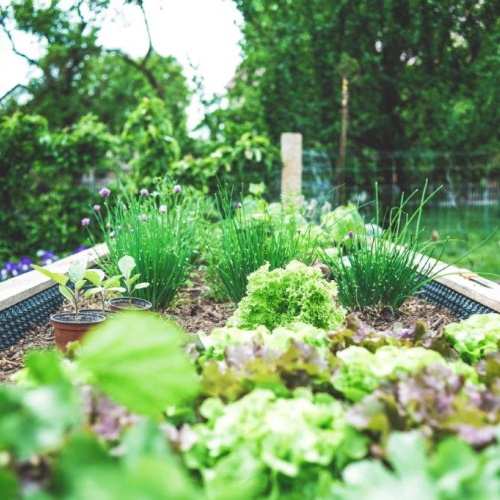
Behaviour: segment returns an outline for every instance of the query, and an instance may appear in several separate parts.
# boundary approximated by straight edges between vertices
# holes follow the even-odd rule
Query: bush
[[[297,322],[309,324],[317,328],[329,330],[339,328],[344,318],[344,310],[336,304],[337,288],[334,282],[327,282],[319,268],[309,267],[299,261],[292,261],[283,269],[275,269],[271,271],[267,263],[248,277],[248,287],[247,296],[242,299],[234,315],[230,320],[230,324],[237,327],[250,329],[262,325],[272,330],[280,326],[287,326]]]
[[[42,246],[60,252],[74,249],[85,240],[79,224],[82,214],[82,208],[92,202],[92,194],[86,186],[81,185],[81,177],[94,169],[99,173],[109,170],[112,159],[108,154],[114,147],[114,140],[107,132],[105,127],[89,115],[73,126],[59,133],[51,133],[44,118],[39,116],[16,113],[9,117],[3,117],[0,122],[0,173],[2,180],[0,187],[0,222],[2,229],[0,240],[0,261],[11,256],[33,254]]]

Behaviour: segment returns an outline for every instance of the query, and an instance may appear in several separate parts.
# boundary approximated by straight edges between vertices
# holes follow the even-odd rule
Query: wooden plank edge
[[[4,310],[32,297],[37,294],[49,288],[55,284],[51,279],[34,270],[10,279],[0,284],[0,311]],[[99,244],[88,249],[55,262],[45,267],[52,271],[66,274],[73,263],[77,261],[84,261],[88,263],[88,267],[95,265],[99,259],[108,255],[108,250],[106,244]]]

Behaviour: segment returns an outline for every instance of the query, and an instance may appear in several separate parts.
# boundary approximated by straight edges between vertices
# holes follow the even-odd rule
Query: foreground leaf
[[[175,405],[194,396],[198,389],[198,382],[194,367],[181,349],[182,334],[174,324],[163,321],[153,315],[137,313],[126,313],[120,317],[105,323],[87,336],[78,356],[80,365],[91,373],[98,384],[107,395],[118,403],[135,412],[156,417],[169,405]]]

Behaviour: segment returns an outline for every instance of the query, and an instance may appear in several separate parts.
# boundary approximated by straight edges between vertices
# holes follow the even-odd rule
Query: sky
[[[174,55],[183,66],[187,77],[191,78],[193,74],[190,64],[197,68],[197,74],[203,78],[206,94],[223,93],[225,85],[230,81],[241,58],[239,43],[241,36],[240,26],[243,21],[232,0],[146,0],[145,4],[155,49],[161,55]],[[147,47],[144,24],[137,8],[131,5],[125,6],[118,0],[113,0],[108,18],[103,25],[99,42],[108,48],[121,48],[136,58],[145,54]],[[5,36],[0,33],[0,96],[16,85],[26,81],[29,74],[29,68],[26,61],[13,53]],[[189,125],[192,129],[202,116],[200,103],[194,98],[188,111]],[[26,53],[36,55],[39,49],[20,33],[16,33],[16,42]],[[0,4],[5,4],[6,0],[0,0]]]

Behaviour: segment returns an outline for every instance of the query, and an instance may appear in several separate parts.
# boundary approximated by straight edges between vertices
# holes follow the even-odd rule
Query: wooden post
[[[341,120],[341,134],[339,142],[339,155],[337,165],[337,180],[339,200],[339,204],[343,206],[347,202],[346,198],[345,179],[344,172],[345,166],[347,137],[348,119],[349,93],[349,83],[347,78],[343,75],[342,80],[342,97]]]
[[[281,190],[282,198],[288,195],[295,194],[300,195],[302,187],[302,134],[298,133],[281,133],[281,149],[282,167]]]

